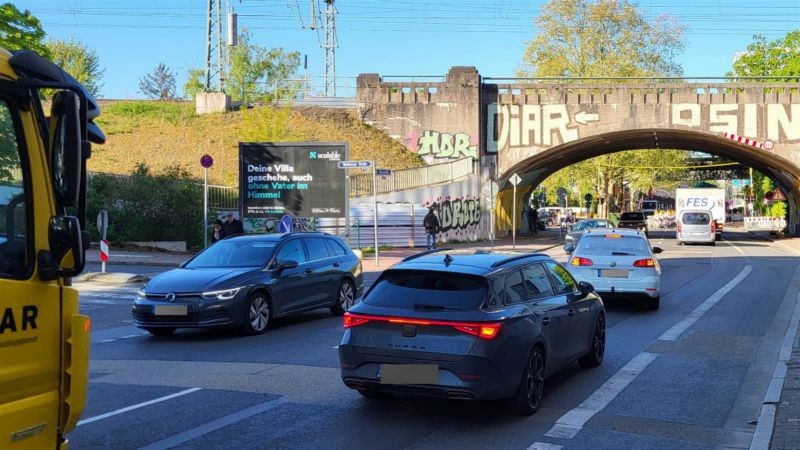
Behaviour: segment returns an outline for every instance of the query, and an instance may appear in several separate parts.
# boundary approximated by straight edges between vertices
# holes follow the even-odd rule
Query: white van
[[[710,211],[706,210],[684,210],[678,215],[676,239],[679,246],[686,242],[695,243],[705,243],[715,245],[716,237],[716,224]]]

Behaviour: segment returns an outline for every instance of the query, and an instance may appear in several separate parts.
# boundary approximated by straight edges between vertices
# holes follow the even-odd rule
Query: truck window
[[[0,98],[0,277],[27,278],[32,267],[28,243],[28,225],[27,198],[20,155],[20,141],[11,111],[6,101]]]

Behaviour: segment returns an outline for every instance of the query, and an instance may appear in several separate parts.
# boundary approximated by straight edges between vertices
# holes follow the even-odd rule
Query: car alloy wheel
[[[585,367],[596,367],[601,364],[604,356],[605,344],[605,323],[604,314],[599,314],[594,330],[592,341],[592,345],[589,353],[582,357],[579,361],[580,364]]]
[[[265,295],[259,293],[255,295],[249,303],[249,324],[254,333],[261,333],[265,331],[269,323],[270,313],[268,300],[263,296]]]
[[[341,282],[336,301],[333,306],[329,307],[333,315],[340,315],[352,308],[355,302],[355,291],[353,285],[349,280],[346,279]]]
[[[529,360],[526,375],[526,389],[530,408],[533,412],[538,411],[543,394],[544,378],[544,366],[543,355],[537,347],[533,352]]]

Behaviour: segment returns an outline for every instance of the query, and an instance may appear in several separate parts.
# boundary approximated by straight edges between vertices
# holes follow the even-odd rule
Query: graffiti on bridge
[[[435,201],[425,203],[426,206],[433,209],[440,222],[440,232],[450,237],[464,236],[478,231],[481,218],[481,212],[480,201],[478,197],[449,198],[449,196],[444,198],[440,197]]]
[[[465,133],[457,133],[453,135],[430,130],[426,130],[418,139],[417,148],[417,153],[422,156],[432,155],[435,159],[459,159],[463,157],[470,157],[474,159],[478,159],[478,154],[477,145],[472,145],[471,140],[469,135]]]
[[[716,104],[704,105],[692,103],[672,104],[671,117],[671,125],[673,126],[712,132],[736,134],[751,138],[762,136],[773,141],[795,141],[800,140],[800,104],[785,105],[781,104]],[[758,130],[761,123],[762,129]]]

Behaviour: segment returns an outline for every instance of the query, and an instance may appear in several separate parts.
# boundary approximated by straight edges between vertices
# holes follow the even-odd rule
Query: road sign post
[[[206,154],[201,157],[200,162],[201,165],[204,169],[204,214],[203,212],[204,220],[204,247],[208,246],[208,176],[208,170],[213,164],[213,159],[210,155]]]
[[[513,211],[512,222],[512,249],[515,249],[516,241],[516,221],[517,217],[516,210],[516,205],[517,185],[520,183],[521,179],[516,173],[511,176],[510,181],[513,186],[512,211]]]
[[[374,161],[368,160],[363,160],[359,161],[339,161],[337,164],[338,168],[345,169],[360,168],[364,170],[370,170],[371,168],[373,183],[373,195],[374,217],[373,230],[374,228],[374,239],[375,265],[379,266],[379,254],[378,231],[378,213],[377,190],[377,176],[386,172],[391,173],[391,171],[387,169],[376,169],[376,165]]]
[[[97,219],[97,227],[98,231],[101,235],[100,248],[101,272],[106,273],[106,261],[108,261],[109,250],[107,238],[108,218],[107,210],[103,209],[99,211]]]

